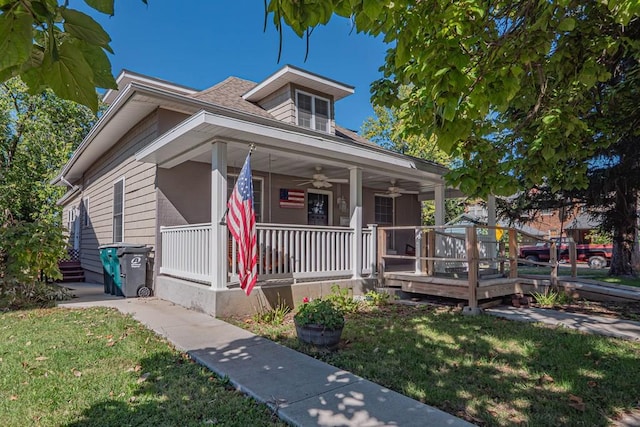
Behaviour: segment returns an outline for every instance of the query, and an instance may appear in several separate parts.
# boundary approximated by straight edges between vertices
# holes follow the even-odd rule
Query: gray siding
[[[155,172],[156,166],[135,161],[135,153],[154,139],[158,134],[157,113],[153,113],[133,128],[104,156],[84,174],[82,196],[89,199],[89,225],[82,228],[81,253],[82,267],[89,272],[102,274],[102,268],[98,247],[105,244],[113,243],[113,185],[118,180],[124,177],[124,228],[123,241],[130,243],[138,243],[155,247]]]
[[[101,158],[86,171],[81,182],[73,183],[82,186],[82,192],[63,205],[63,218],[66,224],[69,210],[75,207],[80,209],[82,223],[80,248],[82,266],[85,270],[88,280],[102,280],[102,268],[98,246],[113,243],[113,187],[115,182],[124,178],[124,221],[123,241],[156,247],[156,165],[143,163],[135,161],[135,153],[159,136],[186,118],[187,115],[165,110],[159,109],[137,124]],[[84,211],[88,207],[88,223],[84,223]],[[83,206],[86,199],[88,206]]]
[[[290,85],[285,85],[259,102],[259,105],[271,114],[277,119],[287,123],[295,124],[295,108],[292,91]]]

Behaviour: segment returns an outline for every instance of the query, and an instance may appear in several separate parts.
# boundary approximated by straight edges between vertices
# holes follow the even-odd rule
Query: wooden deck
[[[505,277],[501,278],[479,279],[475,290],[470,290],[468,279],[458,279],[445,277],[431,276],[409,272],[390,272],[384,274],[384,286],[392,288],[398,288],[405,292],[429,295],[470,301],[474,296],[477,301],[515,294],[525,294],[534,291],[542,291],[550,285],[550,280],[534,280],[526,278],[513,278]]]
[[[555,256],[551,256],[552,270],[548,279],[535,279],[519,277],[517,252],[518,242],[522,237],[517,230],[486,226],[449,226],[447,227],[379,227],[378,232],[378,281],[383,287],[398,288],[406,292],[458,299],[467,301],[470,308],[477,308],[480,300],[490,299],[515,294],[525,294],[534,291],[543,291],[553,284],[557,284],[557,261]],[[387,238],[395,231],[413,228],[415,236],[415,253],[402,255],[390,254],[385,250]]]

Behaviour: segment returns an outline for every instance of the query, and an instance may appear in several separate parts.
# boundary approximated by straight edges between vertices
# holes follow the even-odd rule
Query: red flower
[[[307,297],[304,297],[303,299],[303,303],[309,303],[310,301],[311,300]]]

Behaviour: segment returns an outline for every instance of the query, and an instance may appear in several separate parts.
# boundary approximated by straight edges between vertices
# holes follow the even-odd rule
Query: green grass
[[[227,383],[174,349],[171,345],[129,317],[109,309],[68,310],[59,308],[12,312],[0,314],[0,426],[124,426],[128,425],[179,426],[205,425],[248,426],[282,425],[268,408],[229,388]]]
[[[503,320],[490,316],[463,316],[453,310],[423,306],[412,307],[394,304],[377,309],[373,309],[348,316],[339,351],[325,352],[298,343],[291,322],[277,327],[241,322],[242,326],[262,335],[418,400],[481,425],[498,426],[524,425],[535,426],[565,425],[578,426],[604,426],[619,413],[637,408],[640,377],[637,373],[640,365],[640,343],[582,334],[572,330]]]

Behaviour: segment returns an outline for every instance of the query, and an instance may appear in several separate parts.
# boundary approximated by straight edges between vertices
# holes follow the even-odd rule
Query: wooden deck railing
[[[352,265],[353,229],[345,227],[306,226],[257,223],[258,257],[258,272],[260,280],[289,277],[295,279],[345,276],[353,273]],[[200,224],[172,227],[161,227],[162,244],[161,273],[185,279],[206,282],[210,280],[211,270],[210,245],[210,224]],[[372,274],[375,256],[375,241],[372,227],[363,230],[362,267],[363,274]],[[229,238],[228,263],[229,281],[237,281],[237,250],[235,241]]]
[[[514,279],[518,278],[518,262],[529,263],[525,260],[518,259],[518,241],[523,238],[536,238],[512,228],[479,225],[465,226],[448,226],[418,227],[378,227],[378,250],[377,257],[379,282],[384,283],[385,272],[396,271],[403,271],[418,275],[440,277],[443,284],[449,276],[468,280],[468,291],[469,307],[476,308],[481,278],[503,278]],[[558,261],[555,243],[549,241],[550,261],[544,265],[551,267],[550,281],[553,286],[557,285],[558,269]],[[415,253],[406,253],[398,254],[396,249],[389,249],[404,246],[415,248]],[[571,256],[572,275],[575,271],[575,256]],[[403,232],[404,240],[398,241],[399,232]]]

